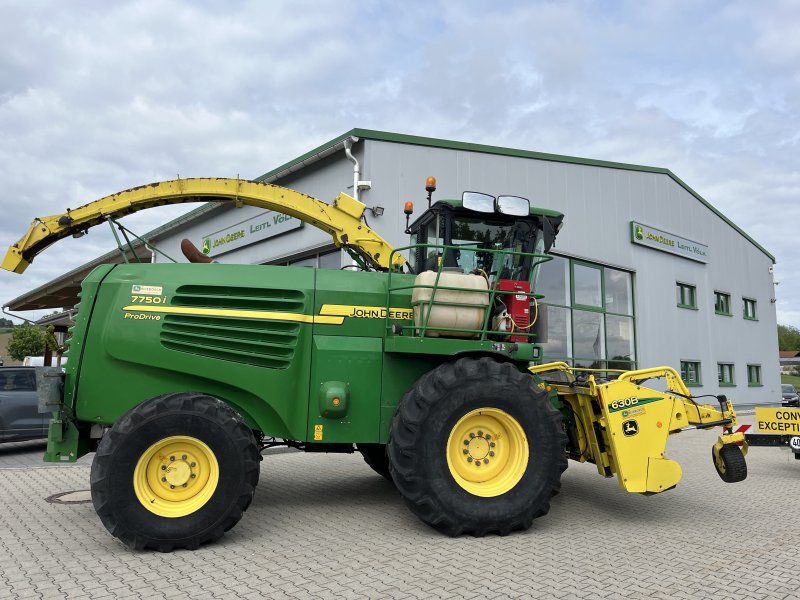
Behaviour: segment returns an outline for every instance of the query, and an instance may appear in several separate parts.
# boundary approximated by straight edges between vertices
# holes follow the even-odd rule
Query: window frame
[[[753,321],[758,321],[757,306],[757,300],[751,298],[743,297],[743,319]],[[752,316],[748,316],[748,304],[752,305]]]
[[[568,259],[570,263],[570,292],[571,308],[581,310],[594,312],[605,313],[605,287],[604,266],[599,264],[595,264],[573,259]],[[600,305],[596,306],[579,303],[576,299],[576,294],[577,288],[575,284],[576,278],[574,269],[578,266],[597,270],[599,274],[600,284],[599,297]]]
[[[594,368],[606,369],[614,367],[619,368],[622,362],[629,363],[629,369],[636,369],[638,365],[638,351],[636,301],[635,293],[636,287],[636,272],[630,270],[601,263],[595,263],[565,255],[553,255],[553,258],[565,260],[566,274],[566,305],[558,301],[548,301],[546,297],[541,300],[541,305],[567,310],[568,332],[567,348],[571,353],[568,357],[543,352],[542,361],[563,361],[571,365],[582,363],[592,364]],[[599,358],[576,355],[575,342],[576,329],[575,324],[575,311],[600,314],[602,331],[603,356]],[[608,316],[630,318],[633,359],[626,361],[614,360],[608,356]],[[600,276],[600,290],[602,307],[580,304],[575,301],[575,265],[598,269]],[[630,293],[628,314],[610,310],[606,303],[606,276],[609,269],[623,272],[629,277]]]
[[[719,387],[736,387],[735,376],[735,363],[721,362],[717,362],[718,370],[718,383]],[[725,367],[730,367],[730,379],[728,380],[724,379],[724,375]]]
[[[761,374],[762,373],[761,364],[749,363],[747,365],[748,387],[763,387],[763,384]],[[757,374],[757,378],[751,378],[751,368],[753,373]]]
[[[680,359],[680,375],[687,387],[702,387],[702,374],[701,361],[693,359]],[[696,376],[696,380],[692,380],[687,377],[684,377],[684,372],[688,373],[688,369],[684,371],[684,365],[689,365],[691,364],[695,365]]]
[[[697,303],[697,286],[692,284],[676,281],[676,289],[678,294],[677,303],[677,307],[687,309],[698,310]],[[682,302],[685,297],[683,291],[687,290],[691,291],[691,303],[687,304]]]
[[[717,290],[714,291],[715,299],[714,306],[715,314],[726,316],[732,316],[731,307],[731,295],[730,293]],[[718,307],[718,301],[721,297],[725,299],[725,311],[721,311]]]

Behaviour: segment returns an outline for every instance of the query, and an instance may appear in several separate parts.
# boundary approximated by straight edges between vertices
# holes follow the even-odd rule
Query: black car
[[[782,394],[782,406],[800,406],[800,398],[794,386],[790,384],[781,384]]]
[[[46,438],[49,420],[49,414],[39,412],[35,371],[35,367],[0,367],[0,442],[19,441]]]

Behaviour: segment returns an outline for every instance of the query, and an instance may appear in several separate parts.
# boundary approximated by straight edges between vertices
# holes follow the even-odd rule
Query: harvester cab
[[[446,199],[430,204],[436,181],[429,176],[427,185],[429,208],[405,230],[410,236],[408,268],[414,273],[437,272],[479,275],[486,279],[487,289],[493,289],[491,330],[518,333],[508,338],[513,342],[531,342],[530,336],[518,334],[529,331],[535,324],[539,309],[537,296],[533,293],[541,264],[550,259],[548,254],[563,224],[564,215],[555,211],[533,207],[527,198],[507,195],[494,196],[484,193],[465,191],[459,199]]]

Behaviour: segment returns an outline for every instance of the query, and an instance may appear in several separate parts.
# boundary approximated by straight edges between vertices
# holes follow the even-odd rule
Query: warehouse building
[[[774,257],[669,170],[368,130],[355,129],[258,178],[331,202],[340,191],[355,195],[366,204],[368,224],[396,247],[408,245],[403,204],[411,199],[416,205],[415,219],[426,207],[425,178],[433,174],[439,182],[433,199],[458,198],[466,190],[529,197],[531,205],[563,212],[566,216],[550,261],[542,267],[537,290],[547,308],[547,342],[543,344],[545,359],[564,360],[580,367],[622,368],[667,365],[677,368],[696,394],[726,394],[738,403],[771,403],[780,398],[776,317],[772,271]],[[180,256],[180,241],[186,238],[221,263],[276,264],[338,269],[350,262],[349,256],[335,248],[326,234],[285,215],[249,207],[207,204],[143,236],[170,257]],[[68,306],[82,276],[105,256],[9,304],[14,309],[42,307],[48,292]],[[156,252],[152,260],[167,260]]]

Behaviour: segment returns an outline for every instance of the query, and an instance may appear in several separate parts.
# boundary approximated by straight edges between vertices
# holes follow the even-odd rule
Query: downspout
[[[346,157],[354,164],[353,171],[353,197],[357,200],[359,200],[360,167],[357,159],[353,155],[351,151],[353,143],[358,142],[360,138],[352,136],[343,141]]]

